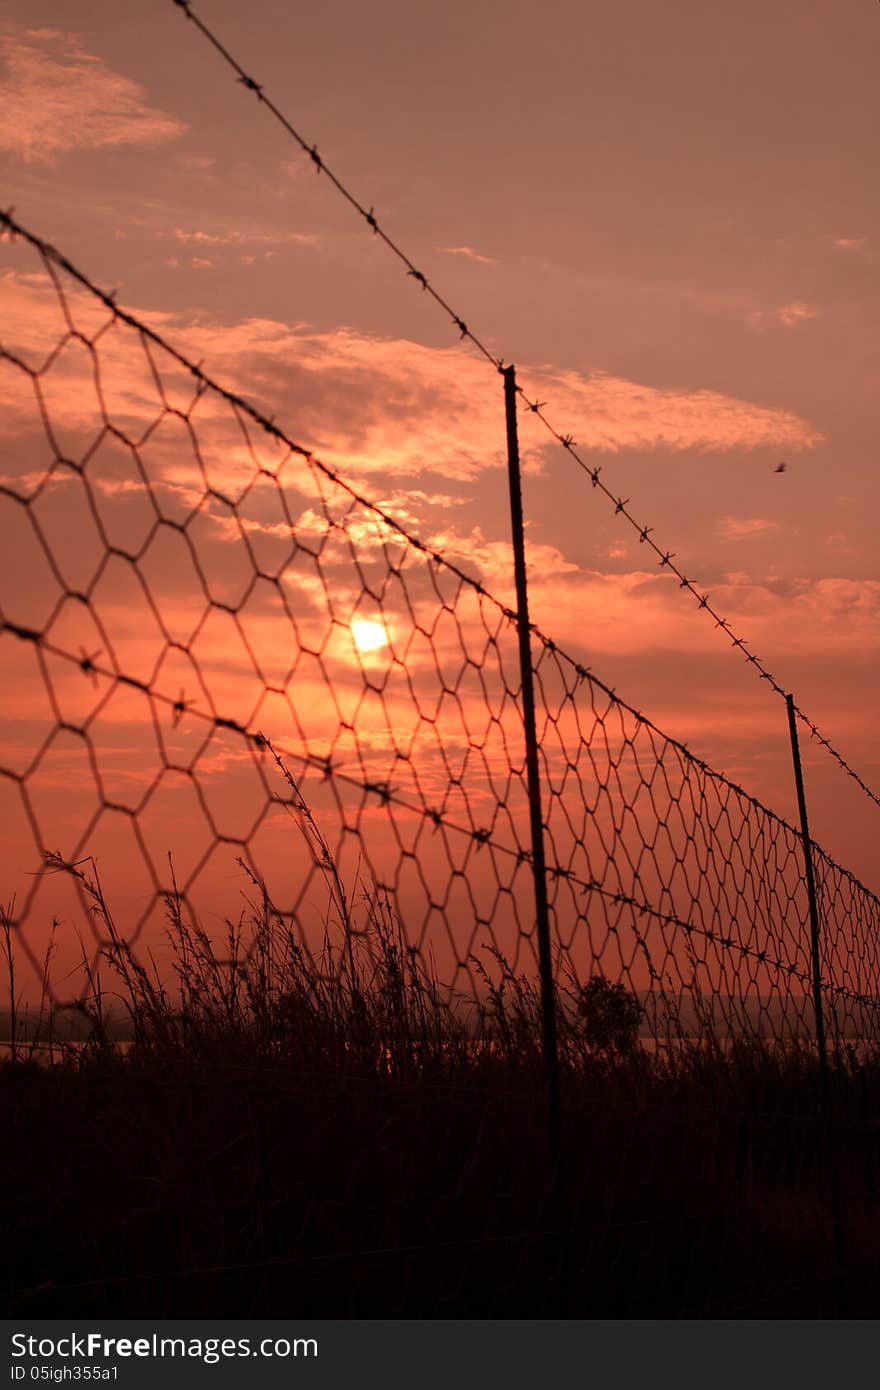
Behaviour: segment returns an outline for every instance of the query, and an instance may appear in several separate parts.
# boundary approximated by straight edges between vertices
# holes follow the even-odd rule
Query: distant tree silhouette
[[[611,984],[602,976],[593,976],[582,989],[579,1004],[585,1041],[595,1051],[606,1055],[631,1056],[637,1045],[638,1032],[644,1011],[636,995],[620,983]]]

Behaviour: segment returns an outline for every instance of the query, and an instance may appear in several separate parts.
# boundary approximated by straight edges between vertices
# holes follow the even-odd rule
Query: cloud
[[[851,543],[849,536],[841,530],[837,530],[827,535],[824,542],[826,546],[841,555],[847,555],[854,556],[858,553],[855,548]]]
[[[771,326],[795,327],[819,317],[821,311],[818,306],[802,301],[795,301],[769,310],[752,310],[746,316],[746,322],[750,327],[759,331]]]
[[[505,448],[496,380],[466,347],[430,348],[401,339],[378,339],[344,328],[329,333],[257,319],[214,328],[203,336],[198,353],[209,352],[207,367],[264,401],[286,400],[296,436],[328,461],[356,476],[380,471],[406,477],[428,470],[462,482],[504,462]],[[665,390],[597,371],[589,374],[547,365],[523,366],[519,379],[527,393],[550,402],[548,413],[558,427],[572,433],[581,452],[616,452],[626,448],[723,451],[767,447],[806,450],[820,441],[821,434],[792,411],[761,406],[700,387]],[[525,462],[535,464],[556,443],[525,413],[520,440]]]
[[[674,653],[698,655],[703,659],[725,659],[726,646],[712,622],[699,613],[695,602],[682,594],[676,579],[649,571],[606,573],[574,565],[553,546],[527,544],[530,613],[536,625],[575,657],[596,658],[599,675],[614,671],[616,659],[654,655],[661,664]],[[860,662],[880,644],[880,581],[847,579],[834,576],[784,583],[737,572],[712,586],[711,602],[739,635],[776,670],[778,663],[848,661]],[[456,537],[450,529],[429,538],[431,546],[442,543],[448,554],[462,556],[463,568],[474,573],[501,602],[512,602],[509,546],[485,540],[479,530]]]
[[[210,156],[205,156],[179,153],[176,157],[175,161],[178,167],[190,173],[206,175],[212,174],[216,166],[216,159]]]
[[[439,349],[399,339],[379,339],[346,329],[318,333],[307,326],[260,318],[228,323],[152,311],[141,316],[222,383],[251,400],[269,416],[283,403],[280,422],[292,437],[353,482],[379,475],[386,490],[392,481],[430,473],[460,484],[506,462],[503,414],[497,378],[461,344]],[[727,451],[771,446],[791,451],[812,447],[822,436],[798,415],[699,388],[660,389],[601,372],[589,373],[538,365],[521,369],[523,389],[549,403],[551,418],[571,433],[584,457],[626,449]],[[57,298],[41,275],[9,271],[2,279],[4,344],[37,368],[68,331]],[[118,329],[97,348],[102,381],[113,379],[107,407],[113,422],[135,441],[160,403],[135,334]],[[72,343],[51,366],[43,384],[54,418],[79,435],[75,447],[81,452],[99,425],[93,387],[94,365],[85,349]],[[215,485],[239,476],[241,437],[211,396],[198,407],[202,433],[214,430]],[[521,450],[526,466],[541,466],[548,451],[560,448],[527,410],[521,418]],[[88,337],[109,317],[92,298],[70,288],[66,298],[75,326]],[[205,270],[214,245],[193,240],[189,249],[211,252],[194,258]]]
[[[245,246],[268,245],[274,247],[284,244],[291,244],[315,247],[320,246],[320,239],[316,234],[291,232],[275,233],[236,230],[207,232],[203,230],[190,230],[182,228],[175,228],[173,234],[174,239],[183,245],[197,245],[217,247],[227,246],[240,247]]]
[[[458,246],[436,247],[435,251],[439,254],[455,256],[485,265],[497,265],[497,260],[478,253],[475,249],[467,245]]]
[[[766,407],[697,386],[674,389],[660,389],[598,371],[587,374],[544,367],[522,372],[525,386],[529,375],[549,401],[548,415],[575,435],[575,443],[587,449],[616,452],[624,448],[726,451],[736,449],[787,445],[796,449],[812,447],[822,439],[820,433],[792,411]]]
[[[176,240],[187,245],[192,244],[209,245],[224,244],[236,239],[229,236],[208,233],[201,231],[188,231],[176,227],[173,235]]]
[[[723,541],[737,541],[775,534],[780,528],[779,523],[763,518],[746,518],[724,517],[718,521],[717,529]]]
[[[836,249],[846,252],[858,252],[864,249],[868,245],[869,239],[866,235],[857,237],[840,237],[835,239],[833,243]]]
[[[827,576],[822,578],[796,580],[790,583],[761,581],[746,578],[717,592],[741,623],[750,626],[756,646],[783,652],[813,652],[826,660],[834,654],[847,653],[857,656],[876,650],[880,637],[880,581]]]
[[[58,155],[78,148],[94,149],[127,146],[152,146],[178,137],[186,128],[178,119],[148,105],[143,89],[129,78],[112,70],[98,57],[85,50],[75,36],[45,29],[19,32],[7,29],[0,42],[5,71],[0,80],[0,99],[8,114],[0,126],[0,148],[18,155],[27,162],[52,162]]]
[[[796,301],[780,307],[777,313],[778,320],[784,326],[794,326],[818,317],[820,312],[817,306],[800,301]]]

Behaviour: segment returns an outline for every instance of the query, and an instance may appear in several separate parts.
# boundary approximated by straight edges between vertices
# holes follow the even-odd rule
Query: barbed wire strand
[[[339,177],[319,153],[315,143],[310,144],[266,92],[264,86],[251,76],[194,10],[189,0],[172,0],[233,71],[238,82],[251,92],[311,160],[318,174],[324,174],[343,199],[353,208],[371,230],[406,268],[406,272],[449,318],[463,340],[467,341],[500,373],[506,362],[488,347],[384,228],[377,217],[373,206],[366,207]],[[615,514],[621,516],[658,559],[660,568],[674,577],[730,640],[732,649],[737,650],[776,694],[785,699],[788,693],[745,639],[735,634],[730,623],[713,605],[708,594],[675,563],[675,552],[662,548],[653,537],[654,529],[639,521],[629,509],[629,501],[613,491],[602,479],[603,465],[590,465],[579,453],[573,435],[559,431],[544,411],[547,403],[529,397],[518,383],[516,390],[526,410],[535,415],[547,431],[568,453],[590,480],[592,487],[613,504]],[[812,740],[819,744],[873,802],[880,807],[880,794],[875,793],[819,728],[816,722],[795,703],[794,712],[808,730]]]

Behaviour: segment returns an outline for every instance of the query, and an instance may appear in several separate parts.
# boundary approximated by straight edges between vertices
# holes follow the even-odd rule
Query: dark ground
[[[469,1075],[403,1078],[296,1071],[283,1061],[253,1063],[86,1055],[52,1068],[21,1062],[0,1067],[0,1100],[6,1120],[2,1159],[5,1315],[62,1316],[571,1317],[811,1317],[880,1315],[878,1182],[880,1069],[870,1064],[833,1069],[822,1119],[818,1069],[806,1057],[775,1058],[754,1049],[736,1059],[697,1057],[665,1071],[642,1059],[598,1060],[565,1079],[564,1187],[554,1195],[547,1158],[542,1076],[536,1060],[475,1065]]]

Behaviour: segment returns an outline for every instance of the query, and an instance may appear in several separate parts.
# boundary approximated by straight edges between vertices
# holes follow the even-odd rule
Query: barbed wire
[[[171,0],[236,74],[236,80],[257,99],[310,159],[318,174],[323,174],[342,197],[405,268],[407,273],[447,316],[463,340],[467,341],[497,370],[502,373],[506,360],[492,351],[383,227],[373,208],[362,203],[320,155],[315,143],[310,144],[271,98],[263,85],[251,76],[192,7],[191,0]],[[731,624],[713,605],[708,594],[675,563],[675,552],[663,548],[654,538],[654,529],[635,517],[629,507],[630,500],[614,492],[602,479],[603,465],[591,465],[579,454],[573,434],[560,432],[545,412],[546,403],[530,397],[519,383],[516,389],[525,410],[535,415],[554,440],[564,448],[589,479],[593,488],[602,494],[659,561],[660,569],[677,579],[680,587],[692,596],[699,607],[730,640],[731,649],[738,651],[775,693],[785,700],[788,693],[745,639],[736,635]],[[795,703],[794,712],[809,732],[811,739],[821,746],[874,804],[880,807],[880,794],[875,793],[819,728],[816,722]]]

